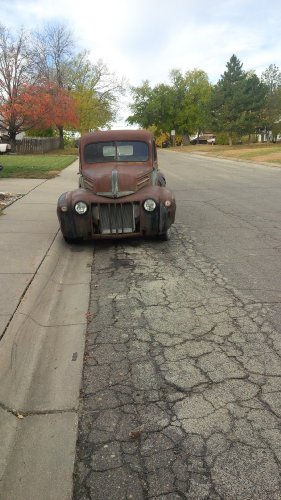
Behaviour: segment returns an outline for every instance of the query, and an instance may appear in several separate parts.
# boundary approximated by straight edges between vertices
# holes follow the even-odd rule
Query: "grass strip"
[[[52,155],[48,154],[42,155],[17,155],[9,154],[0,156],[0,163],[3,167],[3,170],[0,170],[0,178],[46,178],[46,179],[54,177],[63,169],[70,165],[77,159],[77,155]]]

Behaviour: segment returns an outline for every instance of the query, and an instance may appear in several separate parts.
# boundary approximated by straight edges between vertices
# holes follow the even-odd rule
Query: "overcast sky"
[[[281,68],[281,1],[235,0],[198,1],[182,0],[46,0],[0,0],[0,23],[12,29],[23,26],[29,29],[36,29],[46,23],[59,22],[65,23],[72,31],[80,48],[89,50],[92,62],[102,59],[109,69],[121,78],[125,77],[131,85],[139,85],[144,80],[148,79],[152,85],[162,82],[169,83],[169,73],[174,67],[184,72],[197,68],[206,71],[212,83],[216,83],[225,70],[226,64],[234,53],[243,64],[243,70],[255,70],[258,76],[272,63]],[[121,115],[126,118],[128,112],[124,109]]]

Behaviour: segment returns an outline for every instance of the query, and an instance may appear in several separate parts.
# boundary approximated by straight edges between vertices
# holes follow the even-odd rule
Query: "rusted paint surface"
[[[67,242],[78,239],[100,239],[158,235],[166,239],[170,227],[175,220],[176,204],[174,194],[167,188],[164,175],[158,168],[157,152],[153,136],[150,132],[142,130],[117,130],[113,131],[99,131],[82,136],[79,145],[79,171],[80,175],[79,188],[73,191],[62,194],[58,201],[57,211],[62,233]],[[144,145],[148,155],[142,160],[127,156],[123,161],[121,157],[111,156],[107,161],[107,156],[92,160],[85,152],[90,147],[105,147],[113,149],[119,147],[132,148],[139,144]],[[79,214],[75,211],[75,207],[78,202],[83,202],[88,206],[85,214]],[[149,212],[144,209],[144,202],[149,199],[154,200],[156,205],[154,210]]]

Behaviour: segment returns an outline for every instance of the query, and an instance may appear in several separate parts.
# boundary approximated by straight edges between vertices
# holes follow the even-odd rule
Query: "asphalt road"
[[[160,164],[177,199],[177,215],[171,241],[165,243],[151,240],[95,244],[84,370],[79,417],[80,421],[74,481],[74,500],[166,499],[280,500],[281,422],[281,307],[280,260],[281,242],[281,169],[272,167],[160,151]]]

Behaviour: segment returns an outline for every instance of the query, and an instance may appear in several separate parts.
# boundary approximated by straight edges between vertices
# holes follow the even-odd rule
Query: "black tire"
[[[165,232],[160,235],[159,234],[159,239],[162,241],[169,241],[171,238],[171,227],[169,227]]]
[[[80,242],[82,240],[78,238],[72,238],[65,236],[63,236],[64,239],[66,243],[71,244],[76,244]]]

